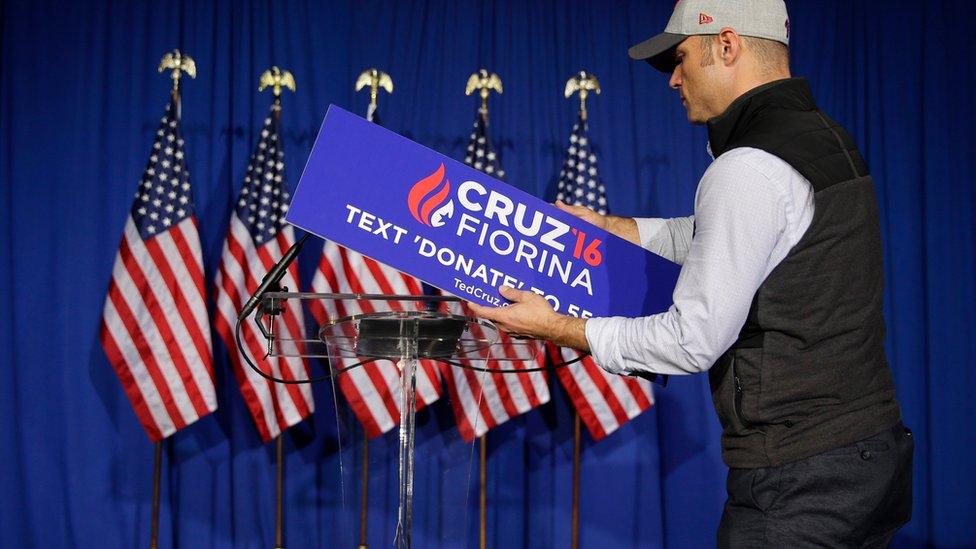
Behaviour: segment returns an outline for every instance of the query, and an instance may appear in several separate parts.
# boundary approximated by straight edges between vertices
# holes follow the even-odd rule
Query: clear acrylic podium
[[[390,360],[396,363],[400,373],[399,434],[399,502],[396,547],[411,547],[417,369],[419,361],[437,361],[450,367],[471,369],[483,373],[526,373],[526,368],[512,368],[516,364],[535,361],[538,347],[534,342],[509,338],[503,334],[490,322],[473,317],[459,298],[447,296],[400,296],[396,295],[272,292],[264,295],[255,315],[247,322],[256,322],[265,339],[267,355],[271,357],[300,357],[326,359],[329,371],[323,375],[308,375],[303,379],[292,371],[285,377],[268,366],[270,361],[260,360],[250,366],[263,376],[281,383],[308,383],[330,379],[376,360]],[[295,320],[305,316],[307,326],[296,326]]]

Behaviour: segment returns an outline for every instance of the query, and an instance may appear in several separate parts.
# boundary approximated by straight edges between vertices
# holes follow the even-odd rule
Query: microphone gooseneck
[[[294,260],[301,249],[305,241],[310,237],[310,233],[306,233],[288,249],[282,257],[267,273],[263,278],[261,283],[245,304],[238,316],[239,320],[245,319],[257,306],[265,293],[269,292],[273,288],[277,288],[278,284],[290,265]]]

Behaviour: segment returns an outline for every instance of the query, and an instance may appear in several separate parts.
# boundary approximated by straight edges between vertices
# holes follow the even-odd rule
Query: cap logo
[[[790,36],[790,20],[787,18],[785,22],[786,36],[788,40]]]
[[[710,16],[704,13],[700,13],[699,16],[699,25],[708,24],[713,22],[713,18]]]

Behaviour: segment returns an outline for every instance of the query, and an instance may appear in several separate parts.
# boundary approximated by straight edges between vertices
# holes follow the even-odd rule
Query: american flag
[[[327,240],[310,288],[313,292],[401,295],[422,295],[421,283],[417,279]],[[346,371],[337,378],[340,389],[370,438],[386,433],[398,424],[400,415],[400,372],[394,361],[380,360]],[[386,303],[351,300],[337,301],[311,302],[310,311],[320,324],[329,319],[354,314],[398,310],[406,306],[401,302]],[[416,376],[417,410],[439,399],[443,392],[438,365],[431,361],[420,361]],[[334,368],[342,368],[354,365],[360,359],[332,359]],[[378,114],[372,106],[367,113],[367,120],[378,123]],[[416,302],[412,307],[423,308],[423,302]]]
[[[651,383],[645,380],[611,374],[596,365],[592,358],[588,356],[577,363],[557,369],[557,376],[569,395],[581,419],[595,440],[599,440],[613,432],[628,421],[653,405]],[[597,168],[597,158],[589,145],[586,122],[580,117],[573,127],[565,161],[559,175],[556,198],[568,204],[588,207],[602,214],[607,214],[607,203],[604,185],[600,181]],[[570,361],[579,357],[579,352],[568,348],[557,348],[549,344],[549,353],[554,362]]]
[[[256,148],[252,154],[230,222],[215,283],[217,309],[215,319],[216,328],[230,352],[232,367],[240,389],[262,440],[267,442],[279,435],[281,431],[300,422],[313,413],[314,405],[310,384],[278,384],[262,377],[245,363],[235,341],[234,330],[238,314],[267,272],[295,241],[293,228],[284,222],[289,196],[284,176],[284,151],[280,133],[279,106],[275,103],[264,122]],[[298,380],[308,378],[308,366],[303,358],[295,357],[266,357],[266,340],[250,318],[241,327],[243,345],[251,361],[275,377]],[[282,339],[303,339],[305,327],[301,308],[286,306],[277,324]],[[280,282],[283,287],[299,289],[297,266],[294,262]]]
[[[549,401],[550,395],[544,371],[519,374],[484,373],[447,365],[443,365],[444,378],[450,394],[453,411],[463,440],[470,441],[511,418]],[[464,161],[474,168],[502,180],[505,174],[489,137],[486,117],[480,112],[474,123]],[[489,363],[489,367],[509,369],[536,367],[545,365],[545,354],[539,342],[531,342],[531,352],[536,352],[536,359],[528,361],[502,361]],[[501,332],[501,349],[494,354],[511,354],[515,346],[510,337]],[[478,327],[474,327],[471,334],[477,338],[482,335]],[[460,314],[472,315],[461,309]]]
[[[139,183],[117,253],[102,318],[99,339],[140,421],[152,441],[161,440],[217,408],[214,385],[209,321],[207,314],[201,249],[179,124],[179,100],[175,95],[166,108],[155,137],[147,166]]]

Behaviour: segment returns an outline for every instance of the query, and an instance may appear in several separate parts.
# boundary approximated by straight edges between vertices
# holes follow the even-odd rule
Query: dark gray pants
[[[751,469],[730,469],[727,484],[728,495],[718,533],[718,546],[740,548],[773,547],[886,547],[898,528],[910,520],[912,501],[912,460],[914,445],[911,432],[900,423],[895,427],[859,442],[778,467]]]

